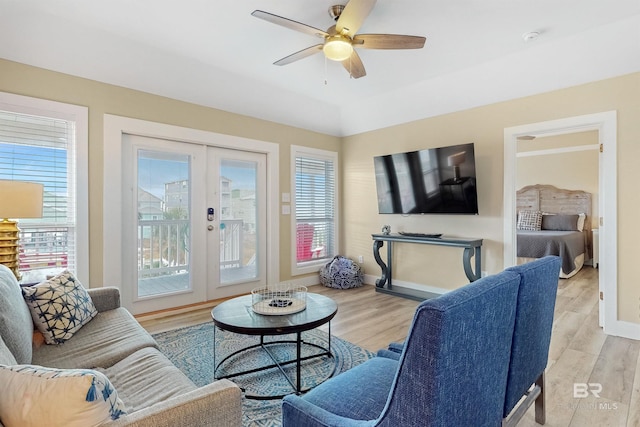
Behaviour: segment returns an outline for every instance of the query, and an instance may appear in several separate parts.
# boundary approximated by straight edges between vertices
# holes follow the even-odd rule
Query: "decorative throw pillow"
[[[518,211],[517,230],[536,231],[541,231],[542,212],[538,211],[526,210]]]
[[[36,426],[52,426],[77,427],[96,426],[110,420],[114,420],[125,414],[124,405],[110,381],[104,374],[93,370],[83,369],[68,370],[48,368],[32,365],[18,365],[10,366],[0,365],[0,382],[3,386],[3,391],[0,395],[0,418],[5,427],[19,426],[23,427]]]
[[[68,270],[38,285],[23,288],[23,295],[31,313],[35,326],[43,334],[47,344],[60,344],[71,338],[80,328],[96,316],[97,311],[87,291],[77,279]]]
[[[578,220],[579,216],[577,214],[573,215],[554,214],[552,215],[543,215],[542,220],[542,224],[541,228],[544,230],[567,231],[578,231]]]

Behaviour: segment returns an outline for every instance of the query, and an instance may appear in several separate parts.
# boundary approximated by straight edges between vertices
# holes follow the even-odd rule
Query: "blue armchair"
[[[557,290],[558,278],[562,259],[555,256],[549,256],[538,260],[506,269],[517,274],[521,277],[516,310],[516,315],[507,383],[507,387],[503,411],[503,426],[511,427],[516,425],[531,405],[535,403],[535,421],[540,424],[546,423],[545,406],[545,389],[544,372],[547,364]],[[388,348],[379,351],[377,355],[398,360],[404,348],[404,343],[391,343]],[[524,395],[525,399],[518,403]]]
[[[303,396],[290,395],[283,399],[283,427],[346,426],[498,426],[503,414],[520,277],[516,272],[504,272],[479,280],[434,299],[424,301],[418,306],[407,338],[398,359],[376,357],[323,383]]]
[[[521,280],[518,298],[516,317],[507,385],[506,397],[503,412],[503,426],[515,426],[530,406],[535,402],[535,421],[540,424],[545,424],[544,389],[544,373],[548,359],[561,259],[555,256],[548,256],[532,262],[509,268],[506,270],[521,275]],[[517,403],[523,396],[527,397],[516,408]]]

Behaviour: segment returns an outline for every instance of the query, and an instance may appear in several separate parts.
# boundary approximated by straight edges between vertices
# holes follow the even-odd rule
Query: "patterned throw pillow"
[[[542,216],[542,212],[538,211],[526,210],[518,211],[517,230],[536,231],[541,231]]]
[[[337,255],[329,262],[322,267],[319,272],[321,285],[322,284],[327,287],[342,289],[352,288],[362,286],[364,277],[364,274],[361,267],[352,260],[343,256]]]
[[[43,334],[47,344],[60,344],[71,338],[80,328],[96,316],[97,311],[87,291],[77,279],[69,271],[65,271],[59,275],[33,286],[23,288],[23,295],[31,313],[35,326]]]
[[[0,365],[0,382],[3,386],[3,391],[0,395],[0,412],[3,424],[7,426],[56,426],[73,427],[96,426],[108,421],[117,419],[125,413],[124,406],[111,382],[104,374],[93,370],[83,369],[63,370],[31,365],[18,365],[8,366]]]

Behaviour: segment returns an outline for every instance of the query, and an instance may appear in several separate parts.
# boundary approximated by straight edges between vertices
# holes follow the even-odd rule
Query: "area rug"
[[[203,386],[213,381],[214,352],[214,332],[213,323],[209,322],[153,335],[162,352],[198,386]],[[364,362],[373,356],[371,352],[332,335],[331,340],[331,351],[334,357],[322,356],[304,361],[302,367],[302,388],[306,389]],[[278,368],[274,368],[267,370],[230,378],[250,395],[283,395],[291,392],[292,388]],[[281,425],[281,400],[260,400],[246,399],[243,394],[243,426],[277,427]],[[234,373],[272,364],[271,360],[262,348],[256,348],[228,358],[218,369],[218,376]],[[215,363],[219,363],[222,359],[238,350],[246,348],[259,342],[259,338],[222,331],[218,329],[215,333]],[[278,361],[292,360],[295,356],[296,345],[292,343],[267,346]],[[319,330],[312,330],[303,333],[303,340],[326,348],[328,334]],[[320,353],[319,349],[313,346],[304,345],[302,357]],[[295,363],[285,366],[285,371],[290,379],[295,382]],[[276,337],[265,337],[265,342],[277,340],[295,340],[294,334]]]

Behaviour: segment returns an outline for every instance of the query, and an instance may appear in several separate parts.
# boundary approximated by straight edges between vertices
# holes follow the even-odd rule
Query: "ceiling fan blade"
[[[314,54],[322,51],[323,45],[319,44],[320,45],[315,45],[304,49],[283,58],[275,62],[274,61],[274,65],[286,65],[299,60],[305,58]]]
[[[349,72],[351,77],[355,79],[366,76],[366,72],[363,64],[359,56],[355,50],[354,50],[349,58],[342,61],[341,62],[346,70]]]
[[[366,18],[370,13],[376,3],[376,0],[350,0],[345,7],[336,23],[336,30],[341,34],[345,31],[352,39],[357,32]]]
[[[393,34],[360,34],[354,37],[353,42],[354,47],[373,49],[418,49],[423,48],[427,38],[420,36],[399,35]]]
[[[260,10],[254,10],[251,15],[269,22],[278,25],[297,31],[314,36],[322,38],[329,36],[325,31],[305,24],[276,15]]]

